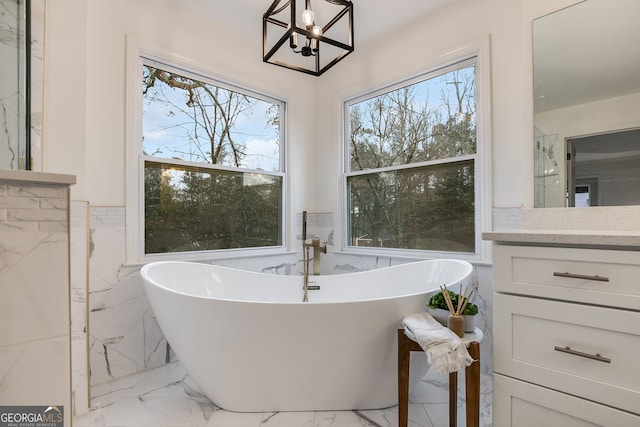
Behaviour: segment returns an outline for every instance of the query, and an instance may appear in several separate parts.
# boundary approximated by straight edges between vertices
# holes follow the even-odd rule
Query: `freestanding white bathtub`
[[[144,266],[141,271],[147,295],[162,331],[186,370],[213,403],[226,410],[247,412],[375,409],[397,404],[397,355],[396,332],[405,314],[424,311],[428,297],[439,290],[439,285],[468,285],[473,268],[468,262],[457,260],[428,260],[354,273],[310,277],[310,285],[320,285],[320,290],[309,290],[309,302],[303,304],[303,277],[264,274],[205,264],[172,261],[152,263]]]

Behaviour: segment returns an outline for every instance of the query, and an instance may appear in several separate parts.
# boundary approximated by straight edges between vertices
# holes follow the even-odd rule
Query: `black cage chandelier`
[[[347,0],[314,0],[312,5],[312,0],[275,0],[263,16],[263,61],[312,75],[319,76],[353,51],[353,3]]]

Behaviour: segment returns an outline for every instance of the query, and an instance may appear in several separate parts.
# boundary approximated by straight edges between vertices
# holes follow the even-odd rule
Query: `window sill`
[[[129,261],[122,265],[125,267],[132,267],[139,266],[158,261],[191,261],[195,262],[250,258],[276,256],[280,256],[295,255],[297,252],[288,250],[284,247],[276,248],[246,248],[227,250],[198,252],[157,254],[141,256],[138,261],[134,260]]]
[[[399,259],[415,260],[436,259],[455,259],[464,260],[476,265],[487,265],[481,254],[477,253],[446,252],[398,249],[386,248],[382,249],[359,247],[361,248],[350,247],[346,247],[339,251],[334,251],[334,253],[339,254],[355,256],[384,257]]]

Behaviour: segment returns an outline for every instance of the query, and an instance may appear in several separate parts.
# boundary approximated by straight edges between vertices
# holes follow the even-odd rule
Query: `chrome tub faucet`
[[[302,216],[302,233],[303,257],[303,270],[304,278],[303,289],[304,293],[303,298],[303,302],[308,302],[308,290],[319,290],[320,286],[309,286],[309,264],[311,260],[310,255],[310,248],[313,248],[313,275],[320,275],[320,253],[327,253],[327,246],[326,241],[321,247],[319,238],[314,238],[311,243],[307,243],[307,211],[303,211]]]

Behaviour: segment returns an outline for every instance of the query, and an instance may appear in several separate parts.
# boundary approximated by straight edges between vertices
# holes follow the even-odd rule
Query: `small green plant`
[[[431,297],[428,302],[428,307],[433,308],[438,308],[443,309],[448,311],[449,309],[446,302],[442,291],[441,291]],[[476,315],[478,312],[478,306],[470,302],[466,306],[462,314],[465,315]],[[458,307],[457,306],[459,295],[452,291],[446,290],[449,294],[454,307]]]

